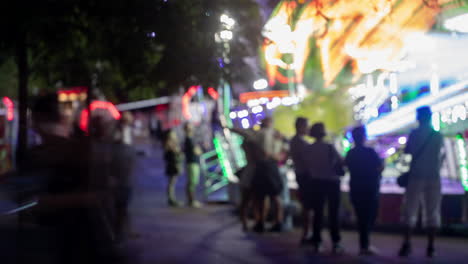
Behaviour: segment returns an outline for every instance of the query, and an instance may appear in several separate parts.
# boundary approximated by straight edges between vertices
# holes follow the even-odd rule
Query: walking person
[[[360,255],[372,255],[376,254],[376,249],[370,246],[370,242],[369,238],[371,230],[374,224],[378,213],[379,193],[381,177],[381,173],[383,169],[383,164],[375,150],[369,147],[365,146],[366,136],[366,132],[364,127],[360,126],[352,129],[352,135],[354,142],[354,148],[349,151],[346,156],[345,161],[350,173],[350,198],[356,214],[359,233]]]
[[[168,183],[166,191],[168,201],[168,205],[176,207],[180,205],[176,198],[175,191],[175,186],[178,178],[182,170],[182,161],[183,155],[180,148],[179,141],[176,134],[174,130],[169,130],[166,136],[164,147],[164,157],[166,165],[166,174],[168,178]]]
[[[426,106],[417,109],[417,119],[419,123],[419,127],[410,133],[405,150],[405,152],[412,155],[410,167],[410,171],[405,193],[405,207],[404,212],[406,223],[406,228],[404,233],[403,242],[400,250],[399,255],[403,257],[410,255],[412,251],[411,240],[412,231],[416,224],[418,215],[418,209],[421,202],[424,209],[424,223],[427,230],[428,241],[426,253],[427,257],[433,257],[435,253],[434,241],[437,229],[440,227],[440,206],[442,197],[441,190],[440,170],[441,164],[441,150],[443,142],[443,138],[441,134],[433,129],[431,123],[432,117],[432,113],[430,108]]]
[[[324,206],[326,203],[328,207],[328,227],[330,232],[332,243],[332,254],[339,254],[344,251],[340,243],[341,239],[339,220],[339,212],[341,195],[340,188],[340,177],[344,174],[342,166],[343,161],[336,150],[334,146],[324,141],[326,134],[324,123],[315,123],[310,130],[310,136],[315,137],[315,142],[307,147],[306,154],[308,165],[309,163],[308,177],[310,185],[309,190],[312,201],[312,207],[314,212],[313,225],[313,234],[312,238],[314,249],[317,253],[323,250],[321,232],[323,226]]]
[[[298,182],[300,200],[302,205],[302,231],[301,246],[313,242],[309,236],[311,220],[311,212],[312,208],[311,197],[307,180],[307,175],[308,165],[306,157],[306,151],[309,144],[305,139],[308,128],[308,119],[300,117],[295,120],[296,135],[290,140],[290,153],[293,163],[297,184]]]
[[[196,200],[196,188],[199,182],[200,172],[200,167],[199,156],[203,153],[200,147],[197,143],[194,138],[194,129],[191,123],[186,123],[184,127],[185,133],[184,151],[186,163],[187,181],[186,188],[186,192],[189,206],[197,208],[201,207],[201,203]]]

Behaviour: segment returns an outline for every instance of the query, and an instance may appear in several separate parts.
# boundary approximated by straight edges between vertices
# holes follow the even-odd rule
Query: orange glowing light
[[[266,98],[271,99],[277,97],[281,98],[284,97],[288,97],[289,95],[289,91],[285,90],[276,90],[274,91],[261,91],[253,92],[241,93],[239,96],[239,101],[242,103],[247,103],[247,101],[262,98]]]

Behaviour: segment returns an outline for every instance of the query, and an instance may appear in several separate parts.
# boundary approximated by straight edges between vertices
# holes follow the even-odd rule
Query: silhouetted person
[[[180,148],[179,141],[176,134],[174,130],[169,130],[166,137],[164,144],[164,156],[166,168],[166,174],[168,178],[168,183],[166,192],[169,206],[175,206],[175,207],[180,205],[176,198],[175,191],[175,187],[177,179],[182,171],[183,156],[182,152]]]
[[[435,251],[434,246],[435,233],[440,225],[440,206],[442,197],[441,190],[440,172],[441,162],[441,150],[443,142],[443,138],[441,134],[433,129],[431,124],[432,114],[430,107],[422,107],[417,109],[417,119],[419,123],[419,127],[410,133],[405,150],[405,152],[412,155],[409,179],[405,194],[405,211],[406,229],[402,246],[399,252],[399,256],[408,256],[412,252],[411,241],[411,233],[417,221],[418,211],[421,201],[425,210],[424,221],[428,236],[428,243],[426,253],[428,257],[432,257]]]
[[[379,157],[375,150],[369,147],[365,146],[366,136],[366,132],[364,127],[360,126],[353,129],[352,134],[355,146],[347,153],[345,161],[350,173],[350,198],[356,214],[359,234],[360,250],[360,255],[372,255],[376,253],[374,248],[370,246],[369,236],[376,219],[378,212],[379,193],[381,174],[383,167],[382,161]]]
[[[104,251],[109,245],[109,240],[104,241],[104,234],[100,231],[104,229],[100,220],[102,190],[94,186],[89,176],[89,142],[84,140],[77,141],[69,138],[70,130],[59,110],[57,96],[53,94],[39,98],[32,109],[33,123],[42,140],[42,144],[31,149],[29,153],[25,170],[32,175],[38,177],[42,176],[44,184],[42,190],[38,195],[38,205],[35,213],[40,224],[56,230],[58,237],[59,255],[59,263],[96,263],[104,261]]]
[[[331,238],[333,245],[332,252],[336,254],[342,253],[343,249],[340,244],[341,238],[340,234],[339,215],[340,201],[341,197],[340,188],[340,177],[336,172],[335,167],[343,162],[333,145],[324,142],[324,138],[326,134],[324,123],[315,123],[310,130],[310,135],[317,140],[307,147],[307,157],[309,166],[308,175],[310,184],[309,191],[311,194],[314,214],[313,231],[313,235],[312,239],[315,251],[322,251],[321,245],[322,241],[321,232],[323,225],[323,214],[325,203],[328,207],[328,227],[330,231]]]
[[[308,161],[306,157],[306,151],[309,144],[305,139],[308,131],[308,121],[306,118],[298,117],[295,122],[296,134],[290,141],[290,154],[293,161],[296,178],[298,184],[300,197],[302,206],[302,217],[303,231],[301,241],[301,245],[307,244],[312,242],[309,237],[311,218],[310,214],[312,209],[312,199],[311,194],[308,190],[309,186],[308,181]]]
[[[186,163],[186,169],[187,179],[186,192],[189,206],[194,207],[200,207],[201,203],[196,200],[196,188],[199,182],[200,172],[200,165],[199,156],[203,153],[200,147],[194,138],[194,128],[190,123],[186,123],[184,127],[185,133],[184,151]]]

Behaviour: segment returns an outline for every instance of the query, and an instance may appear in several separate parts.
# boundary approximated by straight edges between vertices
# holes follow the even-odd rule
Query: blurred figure
[[[340,236],[339,213],[341,195],[340,190],[340,175],[337,174],[336,168],[342,164],[341,158],[333,145],[323,141],[326,134],[324,123],[315,123],[310,130],[310,136],[315,138],[315,142],[307,147],[306,154],[308,166],[309,166],[308,175],[310,186],[308,190],[311,194],[312,206],[314,212],[313,233],[312,241],[313,241],[314,250],[318,252],[322,250],[322,241],[321,232],[323,224],[323,211],[326,202],[328,207],[328,213],[329,229],[333,245],[332,250],[333,254],[338,254],[344,251],[340,244],[341,236]]]
[[[186,192],[189,206],[196,208],[201,207],[201,203],[196,200],[196,188],[199,182],[200,172],[200,165],[199,156],[203,153],[200,147],[197,143],[194,138],[194,129],[191,123],[186,123],[184,127],[185,135],[184,147],[184,151],[186,163],[187,183],[186,188]]]
[[[132,145],[133,143],[133,123],[134,119],[132,114],[130,113],[132,112],[124,112],[122,115],[122,119],[121,124],[120,131],[122,139],[122,142],[127,145]]]
[[[29,151],[24,171],[43,182],[43,189],[38,195],[38,205],[35,211],[39,224],[56,230],[59,248],[59,263],[102,263],[108,260],[109,240],[104,239],[105,227],[100,220],[102,206],[100,198],[105,191],[92,184],[89,172],[89,142],[69,139],[70,130],[64,116],[60,113],[56,93],[42,97],[37,100],[33,108],[33,123],[42,140],[42,144],[33,148]]]
[[[167,134],[166,139],[164,145],[164,157],[166,164],[166,174],[168,178],[167,194],[168,202],[168,206],[178,206],[180,205],[176,198],[175,193],[175,188],[176,182],[182,170],[182,163],[183,155],[180,148],[179,141],[176,134],[174,130],[169,130]]]
[[[248,212],[249,206],[253,200],[252,186],[252,179],[254,176],[255,170],[255,166],[258,160],[259,155],[263,155],[259,151],[259,147],[251,140],[245,139],[242,144],[243,149],[246,157],[247,165],[242,169],[240,177],[241,198],[240,209],[240,217],[242,224],[243,231],[248,231]],[[255,215],[258,220],[258,215],[255,210]]]
[[[300,117],[295,120],[296,135],[291,139],[290,146],[290,153],[293,161],[296,178],[299,188],[299,193],[302,205],[303,231],[301,240],[301,244],[304,245],[312,242],[309,235],[311,219],[310,215],[312,207],[312,201],[310,193],[308,191],[308,177],[307,173],[308,169],[308,161],[306,157],[306,151],[309,144],[305,139],[308,128],[308,119]]]
[[[356,214],[359,233],[360,247],[360,255],[374,255],[377,251],[370,245],[369,238],[370,232],[375,222],[378,212],[379,193],[381,177],[381,173],[383,169],[383,164],[375,150],[369,147],[365,146],[366,136],[366,132],[364,127],[360,126],[352,129],[352,135],[355,146],[347,153],[345,161],[350,173],[350,197]]]
[[[399,256],[406,256],[410,255],[412,250],[411,243],[411,236],[412,230],[416,225],[419,208],[421,201],[424,209],[424,222],[427,229],[428,239],[427,249],[426,253],[428,257],[433,257],[435,252],[434,243],[436,231],[440,225],[440,205],[442,197],[441,190],[440,174],[441,160],[441,151],[443,142],[443,138],[441,134],[433,129],[431,124],[432,114],[430,107],[422,107],[417,109],[417,119],[419,123],[419,127],[410,133],[405,150],[405,152],[412,155],[409,178],[405,194],[405,210],[406,230],[404,234],[403,244],[399,252]]]
[[[252,189],[256,198],[260,217],[254,228],[254,231],[259,232],[264,232],[264,224],[268,211],[266,198],[270,199],[276,211],[273,225],[269,231],[274,232],[281,232],[283,229],[283,214],[284,210],[280,196],[285,186],[279,170],[278,164],[281,158],[282,145],[283,143],[277,132],[273,127],[273,120],[268,117],[262,120],[261,129],[257,133],[257,141],[263,153],[257,162],[254,177],[252,183]]]

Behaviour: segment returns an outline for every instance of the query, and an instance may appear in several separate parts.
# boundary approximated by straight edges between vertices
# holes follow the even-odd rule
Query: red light
[[[83,109],[80,116],[79,126],[82,131],[88,131],[88,123],[89,113],[88,109]]]
[[[191,98],[192,98],[200,87],[201,86],[191,86],[188,90],[182,97],[182,112],[184,116],[187,120],[191,119],[191,114],[189,110],[189,106]]]
[[[93,101],[90,105],[91,112],[97,109],[104,109],[108,111],[112,116],[115,120],[119,120],[121,118],[121,114],[120,113],[115,106],[115,105],[110,102],[100,101]],[[81,113],[79,123],[80,129],[87,132],[88,130],[89,113],[88,109],[83,109]]]
[[[8,121],[12,121],[14,118],[14,105],[13,101],[9,98],[7,97],[3,97],[3,104],[6,106],[7,110],[7,119]]]
[[[219,94],[213,87],[209,87],[208,90],[208,94],[215,100],[217,100],[219,98]]]

